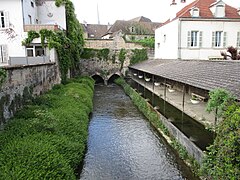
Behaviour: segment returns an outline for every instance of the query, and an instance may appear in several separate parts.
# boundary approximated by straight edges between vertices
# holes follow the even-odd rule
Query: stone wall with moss
[[[0,127],[2,127],[8,119],[12,117],[16,111],[22,107],[26,102],[30,100],[34,97],[43,93],[51,89],[54,84],[59,84],[61,80],[59,71],[57,65],[54,63],[50,63],[48,64],[35,65],[21,66],[10,66],[4,68],[6,72],[7,76],[0,88]]]

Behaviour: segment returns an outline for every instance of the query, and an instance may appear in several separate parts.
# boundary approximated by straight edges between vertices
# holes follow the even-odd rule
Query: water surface
[[[84,165],[80,179],[97,180],[112,180],[116,179],[129,180],[142,180],[159,179],[163,180],[196,179],[185,165],[178,159],[176,157],[172,151],[166,144],[164,140],[159,137],[142,114],[138,111],[129,98],[124,93],[121,88],[115,85],[107,86],[101,86],[99,85],[95,87],[94,110],[89,127],[88,150],[85,158]]]

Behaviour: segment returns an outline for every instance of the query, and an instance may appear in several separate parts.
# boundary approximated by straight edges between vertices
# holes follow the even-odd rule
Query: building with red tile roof
[[[221,58],[221,51],[226,51],[227,47],[231,46],[240,48],[240,13],[239,9],[229,6],[221,0],[195,0],[195,1],[187,5],[175,14],[175,16],[169,19],[158,28],[155,32],[155,58],[170,59],[216,59]],[[174,8],[178,5],[174,0],[170,7]]]

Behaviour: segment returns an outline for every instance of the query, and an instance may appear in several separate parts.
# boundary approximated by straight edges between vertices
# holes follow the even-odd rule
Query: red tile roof
[[[176,18],[178,18],[191,17],[190,10],[191,8],[195,7],[199,8],[200,12],[200,17],[203,18],[214,18],[214,16],[211,11],[210,8],[212,4],[218,2],[215,0],[197,0],[186,6],[181,10],[177,13]],[[230,18],[228,19],[236,18],[240,18],[240,16],[237,11],[237,9],[226,4],[225,7],[225,18]]]
[[[212,5],[217,3],[219,1],[213,0],[195,0],[195,1],[186,6],[182,9],[176,14],[176,17],[171,20],[169,19],[162,24],[161,26],[163,26],[179,18],[191,18],[190,10],[195,7],[199,8],[200,14],[200,18],[213,19],[215,18],[210,9],[210,8]],[[225,18],[232,19],[240,19],[240,15],[238,13],[238,9],[237,9],[226,4],[225,7]]]

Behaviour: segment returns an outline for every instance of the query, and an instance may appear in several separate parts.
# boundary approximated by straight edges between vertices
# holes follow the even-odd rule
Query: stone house
[[[85,23],[87,24],[82,24],[84,35],[84,39],[101,39],[103,35],[107,32],[110,26],[110,25],[93,24],[89,24]]]
[[[177,10],[179,5],[183,8],[159,27],[155,32],[155,58],[168,59],[201,59],[205,60],[210,59],[221,59],[221,51],[226,51],[227,47],[231,46],[239,48],[240,46],[240,11],[236,8],[229,6],[221,0],[197,0],[187,5],[184,3],[177,4],[174,0],[171,6],[171,10]]]
[[[56,54],[54,49],[43,48],[40,43],[40,38],[36,39],[28,46],[23,46],[22,42],[27,36],[27,32],[31,30],[38,31],[42,29],[55,30],[66,30],[66,20],[65,7],[63,6],[57,7],[54,0],[1,0],[0,3],[0,66],[12,65],[27,64],[35,64],[48,62],[56,60]]]
[[[162,23],[153,22],[149,19],[145,17],[141,16],[127,21],[121,20],[117,20],[108,30],[102,38],[103,39],[111,39],[115,37],[116,35],[120,35],[123,36],[126,41],[129,41],[142,39],[147,38],[154,37],[154,33],[155,29],[159,27],[161,24]]]

